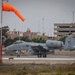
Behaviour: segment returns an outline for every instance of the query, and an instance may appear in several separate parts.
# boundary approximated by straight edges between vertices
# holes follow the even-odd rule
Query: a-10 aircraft
[[[65,41],[65,45],[62,41],[52,40],[47,40],[46,43],[38,43],[30,42],[26,42],[19,40],[14,43],[13,44],[6,47],[5,50],[8,51],[6,50],[14,51],[18,51],[25,50],[31,53],[31,54],[35,54],[39,57],[47,57],[47,54],[51,53],[52,50],[54,52],[56,49],[63,50],[61,49],[66,50],[74,50],[75,48],[75,38],[69,37],[67,37]]]

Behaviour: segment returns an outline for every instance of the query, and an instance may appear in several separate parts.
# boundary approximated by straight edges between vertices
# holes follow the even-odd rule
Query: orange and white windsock
[[[10,11],[15,13],[23,22],[25,19],[21,14],[15,7],[10,4],[7,4],[3,3],[2,6],[2,11],[10,12]]]

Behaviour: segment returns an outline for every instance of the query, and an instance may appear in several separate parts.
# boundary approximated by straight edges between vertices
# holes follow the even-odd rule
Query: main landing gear
[[[42,57],[46,58],[47,56],[46,52],[38,52],[37,56],[40,58]]]

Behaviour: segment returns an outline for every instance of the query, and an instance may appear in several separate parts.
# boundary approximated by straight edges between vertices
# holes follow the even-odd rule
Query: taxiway
[[[55,55],[50,55],[46,58],[37,58],[37,56],[23,56],[19,57],[13,56],[3,56],[2,61],[3,63],[10,64],[18,64],[31,63],[36,63],[41,64],[39,63],[43,64],[41,63],[46,64],[48,63],[49,64],[64,63],[74,63],[75,61],[75,56],[73,57],[74,56],[69,56]],[[14,58],[9,60],[10,57]]]

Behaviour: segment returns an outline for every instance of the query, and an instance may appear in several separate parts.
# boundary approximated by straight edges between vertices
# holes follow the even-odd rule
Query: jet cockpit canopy
[[[12,44],[18,44],[23,43],[25,42],[21,40],[18,40]]]

